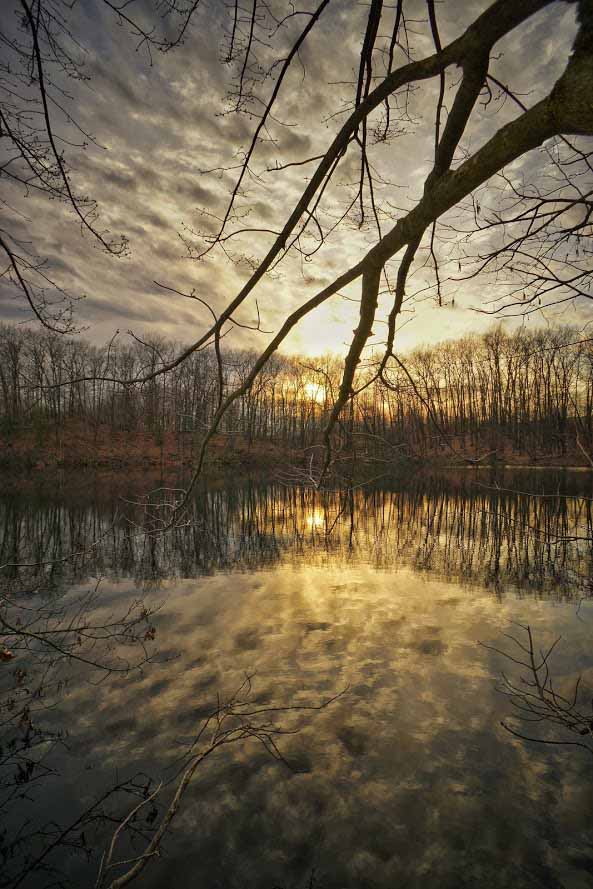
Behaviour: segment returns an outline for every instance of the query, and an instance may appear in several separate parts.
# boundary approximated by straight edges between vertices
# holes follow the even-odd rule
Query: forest
[[[163,889],[442,889],[592,889],[591,756],[593,752],[593,314],[593,0],[1,0],[0,13],[0,889]]]
[[[379,378],[372,356],[360,367],[356,380],[357,397],[351,400],[337,432],[340,453],[352,457],[386,460],[441,458],[451,461],[569,459],[590,466],[593,452],[593,341],[571,326],[505,332],[500,325],[481,335],[472,335],[413,350]],[[28,435],[39,449],[45,442],[63,438],[77,421],[86,430],[87,444],[118,433],[148,435],[158,447],[166,442],[191,458],[213,420],[219,405],[219,367],[212,349],[199,350],[167,374],[138,385],[136,380],[168,362],[181,346],[165,339],[114,341],[100,348],[81,338],[66,338],[54,333],[5,325],[0,328],[0,428],[8,460],[11,442]],[[275,354],[254,384],[227,411],[219,427],[223,438],[251,447],[264,442],[299,452],[314,454],[321,441],[340,380],[340,358],[333,354],[314,360]],[[253,364],[254,354],[246,350],[228,350],[222,368],[222,392],[242,386]]]

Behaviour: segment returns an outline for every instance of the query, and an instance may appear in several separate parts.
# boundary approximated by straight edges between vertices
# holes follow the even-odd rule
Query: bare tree
[[[98,583],[83,593],[60,591],[59,580],[63,580],[81,552],[33,563],[6,563],[0,566],[0,768],[0,811],[4,826],[0,839],[0,853],[6,885],[18,886],[32,874],[56,875],[56,855],[66,848],[88,851],[87,832],[105,821],[109,824],[130,795],[144,797],[148,779],[140,774],[106,787],[91,806],[74,817],[72,812],[65,813],[71,822],[38,823],[29,810],[35,787],[56,776],[56,758],[61,749],[67,749],[66,731],[55,726],[51,718],[73,676],[82,681],[96,682],[114,675],[128,675],[145,667],[150,661],[155,633],[154,610],[138,599],[131,602],[119,613],[107,611],[102,602]],[[96,541],[89,549],[96,551],[101,541]]]
[[[66,152],[82,151],[91,143],[98,144],[96,137],[82,128],[72,108],[70,88],[74,82],[84,83],[88,78],[85,66],[85,48],[72,25],[74,3],[64,0],[16,0],[3,10],[0,22],[0,177],[5,183],[5,193],[0,203],[0,247],[5,264],[0,275],[7,276],[25,298],[35,317],[45,326],[62,332],[74,330],[73,303],[79,296],[66,292],[53,275],[47,259],[39,255],[33,242],[16,234],[14,222],[17,214],[11,199],[13,193],[39,194],[50,200],[68,205],[82,232],[102,249],[117,257],[127,250],[126,235],[116,235],[101,226],[96,199],[78,191],[72,177]],[[143,48],[148,55],[155,51],[167,52],[181,43],[200,0],[151,0],[146,11],[138,1],[101,0],[101,6],[111,13],[114,25],[125,27],[137,49]]]
[[[410,275],[423,265],[432,270],[432,293],[441,305],[465,276],[498,281],[503,287],[502,307],[537,308],[543,302],[590,295],[591,256],[589,247],[591,195],[590,137],[593,133],[593,23],[589,2],[574,0],[578,31],[562,74],[543,97],[530,106],[492,73],[499,45],[548,6],[551,17],[567,7],[561,0],[495,0],[449,43],[442,40],[436,6],[398,0],[395,6],[372,0],[363,17],[352,14],[353,39],[359,40],[358,73],[352,84],[342,84],[345,105],[336,107],[328,122],[345,117],[326,149],[313,156],[273,157],[276,130],[282,125],[292,69],[300,70],[303,50],[331,19],[332,0],[298,6],[255,1],[247,9],[236,2],[227,4],[228,21],[223,25],[221,62],[232,72],[226,112],[248,116],[255,124],[248,146],[239,150],[239,162],[199,173],[234,177],[224,211],[202,210],[202,224],[181,233],[191,257],[201,260],[218,254],[251,270],[247,279],[222,310],[215,311],[200,294],[165,285],[172,292],[207,305],[212,320],[190,346],[138,372],[133,381],[144,384],[180,366],[191,355],[213,345],[218,363],[216,409],[197,456],[194,479],[201,473],[209,442],[234,403],[251,392],[264,367],[299,321],[349,286],[359,282],[359,318],[348,348],[323,433],[325,456],[317,473],[320,481],[331,464],[340,415],[358,391],[361,362],[369,343],[382,350],[374,365],[375,377],[386,380],[397,361],[394,338],[409,291]],[[304,288],[297,303],[239,381],[227,386],[220,342],[233,326],[246,324],[239,314],[254,299],[258,322],[247,325],[261,331],[257,298],[266,277],[279,274],[279,265],[322,261],[328,243],[355,243],[361,257],[313,295]],[[21,1],[20,39],[9,35],[8,44],[20,57],[44,122],[41,162],[20,151],[15,169],[32,163],[32,181],[69,201],[82,226],[110,251],[122,249],[96,226],[94,203],[86,207],[74,198],[48,120],[46,55],[56,62],[55,0]],[[423,179],[420,199],[402,210],[377,156],[380,149],[414,129],[415,92],[432,113],[431,167]],[[261,182],[282,196],[283,179],[297,167],[308,173],[305,189],[286,215],[272,224],[251,223],[248,216],[254,205],[253,188]],[[182,18],[177,38],[165,41],[130,16],[131,6],[109,5],[144,46],[167,50],[179,41],[197,4],[168,4]],[[544,146],[529,182],[514,173],[513,163]],[[9,270],[34,306],[43,305],[27,289],[14,249],[8,247]],[[373,338],[380,298],[389,302],[385,336],[379,344]],[[63,54],[56,59],[74,77],[80,73],[73,56]],[[502,105],[500,124],[493,133],[491,107]],[[25,186],[29,179],[12,171],[12,161],[5,168]],[[21,114],[26,97],[21,91],[14,114]],[[446,267],[454,261],[460,273],[452,276]],[[482,124],[488,135],[479,143]]]
[[[122,889],[139,876],[150,861],[159,855],[161,845],[178,811],[182,801],[197,771],[208,758],[225,746],[253,741],[261,745],[272,758],[293,769],[279,747],[281,738],[298,733],[300,728],[298,717],[305,713],[322,711],[341,697],[341,693],[317,704],[292,706],[280,706],[258,703],[252,693],[252,677],[247,676],[240,687],[224,702],[220,702],[202,723],[174,779],[169,782],[173,787],[169,802],[164,808],[159,822],[145,848],[131,858],[114,861],[115,853],[123,832],[145,807],[150,806],[161,792],[162,784],[131,810],[117,827],[101,859],[96,886],[111,889]],[[110,880],[110,871],[119,871],[119,875]]]
[[[589,230],[588,190],[580,185],[576,193],[566,170],[575,168],[585,181],[591,172],[587,149],[569,139],[593,134],[593,110],[589,96],[593,84],[592,23],[589,4],[578,2],[579,30],[564,72],[546,96],[529,108],[517,102],[517,115],[503,125],[472,154],[462,141],[496,88],[506,94],[510,90],[490,79],[490,68],[497,44],[549,3],[543,2],[510,3],[500,0],[487,8],[459,37],[446,45],[441,44],[435,6],[427,2],[428,23],[436,51],[415,61],[407,36],[404,2],[386,10],[381,2],[371,2],[360,55],[360,71],[350,112],[328,148],[319,158],[303,158],[301,163],[317,163],[302,194],[253,269],[252,274],[216,320],[190,347],[159,369],[159,374],[168,372],[217,337],[247,299],[256,293],[262,279],[295,251],[309,259],[322,248],[335,227],[323,227],[322,204],[328,186],[346,155],[355,150],[360,158],[360,181],[342,222],[353,222],[352,209],[358,206],[358,225],[364,225],[369,214],[374,221],[374,242],[361,259],[312,296],[306,296],[285,320],[239,385],[225,394],[207,432],[197,462],[195,477],[200,474],[208,444],[232,404],[251,389],[261,371],[292,329],[307,315],[349,285],[360,280],[360,318],[344,360],[340,383],[325,425],[324,438],[326,454],[319,473],[320,480],[332,461],[332,436],[340,414],[357,391],[356,375],[377,319],[378,302],[383,281],[392,301],[387,321],[387,334],[375,372],[382,379],[395,358],[394,345],[396,328],[406,296],[408,278],[422,248],[430,247],[437,298],[443,300],[443,284],[435,245],[438,225],[452,225],[446,215],[520,158],[543,144],[558,179],[546,191],[536,190],[533,202],[524,194],[515,195],[520,210],[502,211],[494,222],[503,236],[503,247],[482,261],[485,267],[507,255],[526,255],[523,277],[539,273],[532,296],[539,299],[540,289],[562,257],[568,270],[572,260],[566,254],[566,243],[579,242]],[[440,85],[434,104],[434,164],[424,182],[422,197],[386,231],[387,215],[378,208],[369,133],[377,132],[376,143],[388,137],[389,125],[382,129],[376,115],[383,112],[383,123],[390,120],[392,104],[401,108],[411,88],[419,88],[435,77]],[[245,233],[245,227],[232,229],[241,213],[237,208],[244,179],[249,175],[263,127],[275,111],[282,77],[293,56],[288,53],[264,109],[219,226],[195,255],[201,259],[216,249],[225,249],[229,239]],[[248,95],[253,103],[259,94],[248,76],[251,43],[246,42],[237,86],[237,110]],[[457,68],[461,73],[446,119],[443,98],[446,77]],[[324,2],[309,15],[306,26],[292,46],[295,53],[326,6]],[[586,254],[578,275],[578,293],[588,293],[591,260]],[[577,224],[569,227],[560,219],[565,208],[582,211]],[[393,68],[394,48],[405,46],[406,64]],[[386,64],[385,43],[377,37],[387,29],[391,34]],[[258,21],[254,3],[249,34],[256,32]],[[544,257],[534,254],[533,244],[545,244]],[[304,248],[307,232],[316,242],[313,249]],[[473,197],[474,215],[480,216],[479,202]],[[554,289],[568,283],[564,277]]]
[[[67,728],[57,727],[52,717],[72,679],[96,684],[110,677],[136,675],[148,667],[154,655],[156,612],[139,599],[130,601],[122,612],[112,614],[101,598],[98,582],[87,593],[62,589],[70,571],[74,578],[77,559],[96,556],[106,534],[79,552],[42,562],[0,565],[0,793],[2,885],[16,888],[42,875],[54,885],[71,885],[62,869],[65,850],[75,851],[89,862],[104,847],[95,886],[119,887],[129,884],[159,852],[192,779],[205,761],[224,747],[254,741],[289,769],[295,768],[280,750],[281,738],[299,733],[304,718],[331,705],[340,695],[309,704],[292,705],[258,700],[250,676],[228,697],[219,695],[206,718],[196,726],[194,740],[170,766],[156,761],[150,775],[139,772],[101,788],[95,799],[81,811],[65,811],[48,822],[33,812],[36,786],[59,777],[59,751],[68,749]],[[53,578],[62,566],[65,576]],[[112,523],[106,532],[117,533]]]
[[[510,650],[502,649],[482,643],[483,647],[502,655],[508,662],[511,669],[520,671],[516,677],[502,673],[499,691],[508,698],[512,707],[512,722],[504,721],[500,724],[511,734],[523,740],[542,744],[578,747],[593,754],[593,710],[591,706],[590,689],[584,688],[580,675],[569,690],[559,688],[552,671],[551,657],[559,642],[559,637],[545,650],[537,647],[530,625],[518,625],[519,638],[509,633],[505,634],[512,644]]]

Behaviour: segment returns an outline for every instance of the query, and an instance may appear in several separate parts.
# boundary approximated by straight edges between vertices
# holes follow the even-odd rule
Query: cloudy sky
[[[65,145],[75,191],[97,198],[101,228],[129,238],[129,255],[118,259],[102,253],[81,230],[68,206],[19,192],[5,182],[0,224],[48,259],[55,277],[69,292],[87,297],[77,306],[77,323],[95,343],[106,342],[117,329],[144,336],[163,335],[183,343],[197,339],[210,318],[205,307],[159,288],[156,281],[183,292],[193,290],[218,312],[234,297],[249,275],[250,263],[262,257],[303,189],[314,163],[276,171],[269,168],[323,154],[351,106],[368,6],[351,0],[333,0],[310,35],[284,85],[264,142],[259,145],[236,209],[248,215],[229,226],[229,232],[246,226],[265,230],[233,238],[200,261],[190,257],[204,247],[203,233],[213,232],[214,217],[223,213],[242,155],[257,123],[258,101],[233,114],[228,98],[234,69],[221,63],[232,21],[230,3],[202,0],[188,28],[183,45],[168,53],[147,53],[101,0],[80,0],[70,15],[70,28],[79,42],[87,82],[70,84],[63,105],[80,126],[98,140],[84,151]],[[255,291],[264,333],[237,329],[227,341],[262,348],[289,312],[360,258],[377,235],[370,224],[358,227],[354,218],[336,228],[310,262],[294,253]],[[371,159],[377,171],[377,197],[385,230],[419,198],[433,155],[434,109],[437,83],[429,83],[412,92],[405,116],[394,107],[395,137],[372,149]],[[492,71],[530,105],[547,92],[565,66],[575,32],[574,4],[555,2],[499,44]],[[398,341],[400,349],[487,328],[493,319],[473,311],[496,294],[488,282],[446,282],[444,306],[436,307],[426,247],[420,253],[409,282],[409,298]],[[311,354],[343,350],[356,324],[358,288],[356,284],[305,319],[285,344],[284,351]],[[358,174],[358,155],[349,150],[324,201],[319,220],[327,233],[351,200]],[[487,0],[443,0],[437,7],[443,44],[458,35],[488,4]],[[518,110],[509,102],[494,101],[477,112],[462,145],[470,153]],[[260,30],[255,56],[263,69],[282,56],[306,20],[296,16],[275,32]],[[432,52],[425,2],[406,0],[408,35],[415,58]],[[5,278],[0,281],[0,320],[19,323],[28,316],[15,288]],[[446,279],[457,269],[458,255],[446,230],[436,245]],[[138,19],[165,28],[152,0],[136,3]],[[548,319],[585,322],[586,307],[546,313]],[[10,34],[19,3],[1,4],[0,25]],[[56,130],[72,141],[75,132],[54,107]],[[513,173],[529,175],[540,159],[531,155],[520,162]],[[237,317],[253,323],[258,311],[253,296]],[[448,74],[445,106],[455,91],[457,71]],[[257,88],[260,97],[270,95],[271,77]],[[375,325],[374,344],[385,338],[385,326]],[[390,10],[379,33],[387,40]],[[380,305],[383,319],[390,308],[385,294]],[[289,11],[290,3],[276,2],[276,12]],[[397,49],[396,65],[405,63],[403,48]],[[300,8],[313,10],[319,4],[306,0]]]

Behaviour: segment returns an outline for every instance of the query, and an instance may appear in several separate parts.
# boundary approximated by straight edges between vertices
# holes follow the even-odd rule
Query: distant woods
[[[487,460],[508,459],[517,454],[529,461],[543,456],[578,459],[589,464],[593,453],[593,343],[570,327],[507,334],[498,328],[480,336],[471,336],[412,351],[382,379],[375,379],[377,368],[372,360],[361,363],[355,382],[356,398],[351,398],[335,433],[337,452],[385,460],[463,456]],[[215,356],[210,350],[198,351],[172,371],[138,386],[134,380],[157,370],[177,353],[179,344],[164,340],[114,342],[100,349],[83,340],[11,326],[0,326],[0,435],[6,443],[25,431],[32,431],[39,445],[75,420],[83,421],[89,437],[108,431],[150,434],[158,444],[171,435],[190,456],[212,421],[218,405],[220,380]],[[333,356],[315,360],[274,355],[250,390],[230,407],[219,426],[232,448],[234,436],[250,443],[263,441],[303,450],[319,445],[340,384],[341,360]],[[240,385],[252,368],[255,356],[252,352],[227,350],[223,367],[223,388],[226,392]]]

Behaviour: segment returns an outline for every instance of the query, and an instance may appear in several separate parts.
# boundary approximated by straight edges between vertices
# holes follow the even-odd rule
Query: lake
[[[198,767],[163,843],[162,854],[150,860],[134,885],[210,889],[373,889],[404,887],[593,887],[593,759],[587,738],[548,718],[520,723],[503,676],[521,691],[530,672],[515,662],[526,656],[506,633],[526,646],[530,626],[536,654],[561,637],[548,661],[553,688],[568,700],[580,675],[577,708],[590,716],[593,683],[592,600],[593,479],[590,473],[539,471],[493,476],[486,472],[382,482],[323,493],[259,479],[222,479],[202,483],[182,524],[164,536],[142,533],[143,512],[123,480],[109,484],[66,477],[55,487],[5,485],[0,502],[0,562],[4,567],[4,615],[42,609],[45,631],[62,624],[85,603],[103,626],[131,607],[152,609],[142,641],[151,660],[139,669],[99,674],[90,664],[46,657],[36,637],[1,665],[0,887],[95,886],[101,857],[123,816],[147,799],[119,837],[114,861],[140,856],[171,798],[204,718],[237,694],[236,705],[274,712],[249,717],[252,730],[213,751]],[[109,637],[89,649],[83,637],[77,650],[91,660],[107,655],[113,665],[137,658],[137,648]],[[500,722],[529,737],[585,746],[546,745],[514,736]],[[107,887],[121,870],[104,875]]]

